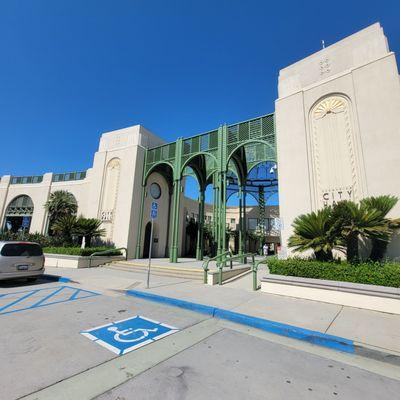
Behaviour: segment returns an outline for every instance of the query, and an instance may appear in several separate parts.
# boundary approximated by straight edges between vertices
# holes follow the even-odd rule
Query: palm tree
[[[392,220],[387,218],[387,214],[391,211],[398,201],[397,197],[389,195],[381,195],[383,196],[371,197],[366,198],[360,201],[367,209],[372,210],[377,210],[380,214],[382,219],[384,220],[391,231],[383,240],[376,238],[372,238],[371,241],[372,246],[370,256],[371,261],[377,261],[382,260],[387,248],[391,233],[396,229],[400,227],[399,220]]]
[[[61,237],[64,243],[68,245],[72,244],[72,236],[75,232],[76,229],[77,219],[75,215],[62,215],[53,223],[52,228],[54,234]]]
[[[52,233],[54,232],[53,225],[60,217],[68,215],[75,215],[77,211],[78,206],[75,198],[73,194],[65,190],[58,190],[50,194],[49,198],[44,206],[49,215],[49,232]]]
[[[365,203],[357,204],[348,200],[337,203],[332,210],[332,217],[334,221],[332,232],[334,235],[342,239],[346,246],[347,260],[354,263],[359,261],[359,255],[358,246],[360,237],[368,238],[372,240],[388,241],[391,231],[386,221],[382,218],[382,214],[374,208],[370,209]]]
[[[81,216],[76,220],[76,222],[73,233],[81,237],[85,237],[85,246],[90,247],[92,238],[97,237],[104,236],[106,231],[104,228],[101,228],[102,221],[98,219],[94,218],[85,218]]]
[[[297,251],[302,252],[310,250],[314,252],[316,259],[322,261],[328,261],[333,259],[333,250],[336,246],[340,250],[340,239],[332,233],[333,221],[331,215],[332,211],[332,207],[324,207],[326,208],[310,213],[301,215],[295,219],[292,225],[294,229],[293,235],[289,238],[288,243],[289,247],[293,247]]]

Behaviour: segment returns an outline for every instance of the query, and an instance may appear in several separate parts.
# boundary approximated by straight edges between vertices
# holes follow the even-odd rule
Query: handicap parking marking
[[[63,285],[55,287],[36,289],[0,294],[0,315],[8,314],[31,309],[62,303],[64,303],[100,295],[100,293],[95,292],[70,286]]]
[[[119,355],[122,355],[167,336],[179,331],[179,329],[164,323],[159,322],[142,316],[137,315],[126,319],[110,323],[80,332],[83,335],[98,344]]]

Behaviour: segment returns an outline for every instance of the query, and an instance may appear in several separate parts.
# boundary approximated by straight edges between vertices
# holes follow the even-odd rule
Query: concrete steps
[[[192,280],[203,281],[204,277],[204,271],[202,267],[194,266],[192,267],[168,264],[164,265],[159,265],[156,260],[151,266],[151,273],[155,275],[171,277]],[[104,268],[139,273],[147,273],[148,264],[144,262],[133,260],[129,260],[127,261],[114,261],[103,266]],[[222,279],[224,283],[229,282],[235,279],[243,276],[249,273],[250,267],[249,265],[238,264],[233,266],[233,269],[225,268],[223,270],[223,274]],[[216,268],[208,271],[208,284],[215,285],[218,281],[218,274]]]
[[[188,268],[176,266],[172,266],[166,265],[164,266],[153,264],[151,266],[151,273],[156,275],[173,277],[178,278],[184,279],[199,280],[203,280],[203,268]],[[132,272],[145,273],[147,272],[147,264],[131,261],[116,261],[118,262],[113,262],[104,266],[105,268],[112,269],[128,271]]]

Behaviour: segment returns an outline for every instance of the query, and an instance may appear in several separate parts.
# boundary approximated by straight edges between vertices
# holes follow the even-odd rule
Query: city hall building
[[[58,190],[66,190],[73,194],[78,204],[78,214],[101,219],[106,230],[106,239],[120,247],[127,247],[129,258],[147,256],[149,251],[151,203],[157,202],[159,211],[154,227],[152,255],[156,257],[170,257],[172,262],[187,254],[189,249],[187,226],[195,221],[197,227],[196,256],[201,260],[204,250],[204,224],[210,224],[219,252],[234,246],[237,252],[249,251],[249,233],[259,228],[264,230],[269,244],[284,257],[288,255],[287,241],[292,232],[291,225],[295,217],[344,199],[358,201],[367,196],[390,194],[400,197],[400,186],[396,177],[400,167],[400,83],[395,54],[391,51],[381,26],[376,23],[279,71],[278,98],[273,112],[250,120],[217,127],[212,131],[168,143],[142,126],[138,125],[102,134],[92,167],[86,171],[63,173],[45,173],[39,176],[2,176],[0,183],[0,206],[1,230],[47,233],[49,219],[44,206],[51,193]],[[199,197],[197,201],[185,197],[183,193],[187,175],[198,181]],[[388,250],[388,257],[400,257],[400,239],[396,235]],[[205,190],[210,184],[213,189],[213,204],[205,203]],[[269,205],[268,200],[274,191],[279,192],[279,207]],[[226,205],[231,194],[238,197],[238,206],[230,207]],[[245,205],[249,194],[257,200],[258,206]],[[226,234],[227,227],[239,233],[233,241]],[[390,216],[400,217],[400,203]]]

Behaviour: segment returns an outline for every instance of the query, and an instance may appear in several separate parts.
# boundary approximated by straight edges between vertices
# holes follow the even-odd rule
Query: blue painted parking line
[[[28,290],[0,294],[0,315],[8,314],[31,309],[62,303],[70,302],[100,295],[100,293],[74,287],[63,285],[65,286]]]
[[[41,278],[45,280],[46,280],[54,282],[60,282],[65,283],[72,282],[72,279],[71,279],[67,277],[55,275],[49,274],[43,274]]]
[[[98,344],[119,355],[125,354],[138,348],[153,342],[178,331],[178,329],[169,325],[155,321],[145,317],[139,315],[111,323],[80,332],[81,334]]]
[[[354,341],[348,339],[320,332],[302,328],[295,326],[282,323],[235,312],[220,308],[205,305],[155,294],[148,292],[144,292],[136,290],[129,290],[125,292],[129,296],[134,296],[148,300],[178,307],[206,314],[216,318],[227,320],[237,323],[257,328],[269,332],[288,337],[308,342],[317,345],[348,353],[355,353]]]

